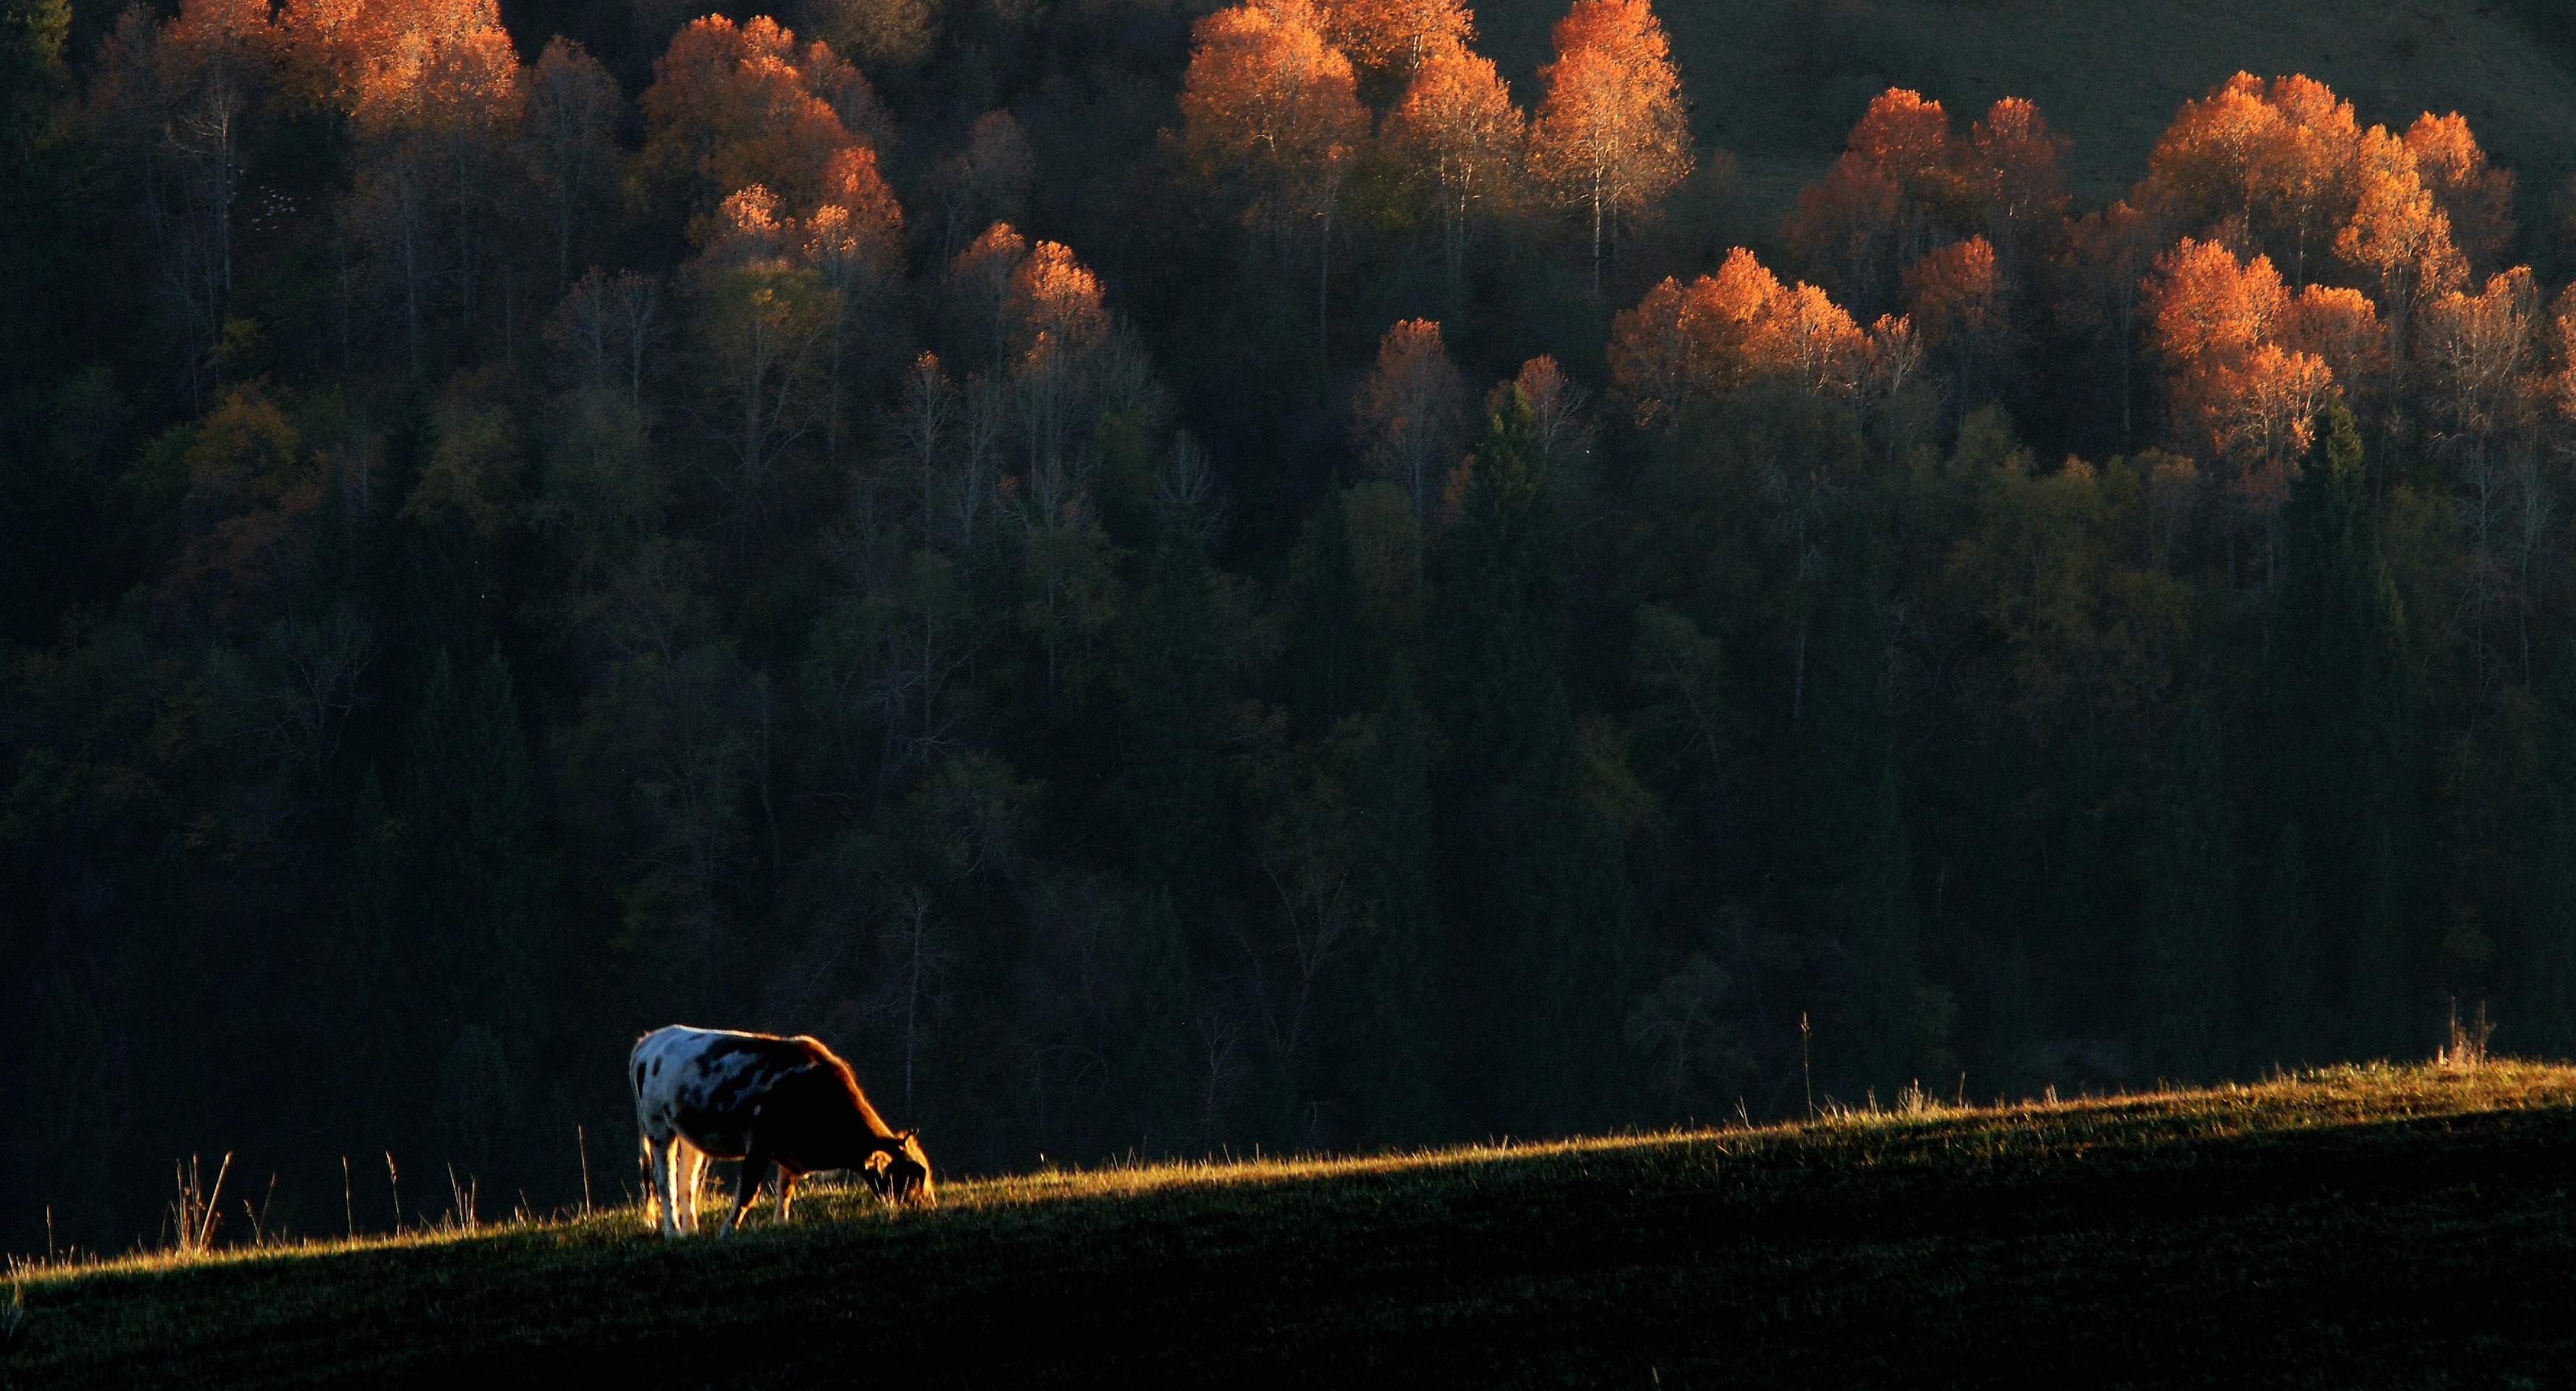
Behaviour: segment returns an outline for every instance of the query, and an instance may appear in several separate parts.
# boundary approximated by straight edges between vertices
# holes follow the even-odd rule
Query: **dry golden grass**
[[[854,1365],[979,1385],[1127,1379],[1157,1384],[1344,1374],[1444,1383],[1879,1384],[2030,1379],[2062,1384],[2541,1385],[2576,1358],[2576,1334],[2558,1314],[2576,1292],[2576,1067],[2491,1062],[2335,1068],[2243,1086],[2005,1105],[1836,1112],[1799,1124],[1456,1147],[1403,1154],[1112,1165],[943,1183],[937,1210],[888,1210],[862,1188],[828,1189],[728,1240],[660,1241],[634,1208],[560,1220],[14,1271],[8,1366],[21,1386],[348,1384],[614,1376],[641,1385],[828,1384]]]

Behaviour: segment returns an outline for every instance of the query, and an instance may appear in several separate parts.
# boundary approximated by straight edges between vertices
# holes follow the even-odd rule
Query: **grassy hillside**
[[[11,1366],[18,1386],[521,1383],[615,1376],[624,1385],[786,1386],[886,1375],[910,1384],[1215,1384],[1367,1371],[1444,1384],[1720,1385],[1990,1383],[2037,1376],[2061,1384],[2542,1385],[2560,1381],[2575,1352],[2576,1069],[2505,1064],[2471,1073],[2350,1068],[2244,1089],[1996,1109],[1846,1117],[1798,1127],[1625,1138],[1351,1161],[1165,1167],[952,1184],[939,1211],[890,1216],[848,1193],[728,1241],[667,1244],[643,1236],[635,1214],[458,1236],[28,1277]]]
[[[2423,110],[2464,112],[2491,153],[2519,173],[2528,224],[2571,168],[2567,131],[2576,120],[2576,78],[2548,18],[2526,19],[2514,6],[2324,0],[2302,5],[2250,5],[2203,0],[2107,6],[2067,0],[1681,0],[1657,6],[1670,31],[1701,142],[1729,151],[1739,163],[1722,231],[1757,243],[1773,236],[1801,186],[1822,174],[1872,95],[1891,85],[1912,87],[1940,100],[1963,124],[2005,94],[2029,97],[2074,141],[2074,190],[2087,206],[2105,203],[2143,175],[2147,153],[2178,107],[2241,69],[2264,75],[2304,71],[2354,101],[2362,120],[2402,126]],[[1547,55],[1547,28],[1565,8],[1554,0],[1513,0],[1477,6],[1483,32],[1519,88]]]

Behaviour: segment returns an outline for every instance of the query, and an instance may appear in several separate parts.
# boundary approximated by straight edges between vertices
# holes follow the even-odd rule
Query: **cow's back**
[[[676,1133],[712,1155],[734,1159],[744,1153],[757,1103],[771,1088],[818,1065],[811,1040],[675,1025],[658,1029],[640,1038],[630,1056],[629,1075],[635,1089],[639,1126],[647,1137],[664,1140]]]

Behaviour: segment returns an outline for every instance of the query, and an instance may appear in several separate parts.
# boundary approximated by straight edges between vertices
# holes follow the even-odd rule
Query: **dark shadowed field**
[[[27,1278],[11,1370],[17,1386],[504,1384],[802,1386],[901,1378],[900,1385],[1331,1383],[1357,1377],[1471,1385],[2092,1385],[2541,1386],[2562,1384],[2576,1358],[2575,1069],[2509,1065],[2479,1071],[2343,1070],[2255,1088],[2005,1109],[1840,1117],[1803,1127],[1629,1138],[1355,1161],[1163,1167],[950,1184],[938,1212],[887,1217],[856,1193],[811,1204],[793,1227],[671,1245],[645,1237],[635,1214],[339,1250],[307,1249]]]

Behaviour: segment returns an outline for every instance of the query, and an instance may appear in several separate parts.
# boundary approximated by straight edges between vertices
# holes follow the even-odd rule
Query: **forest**
[[[1897,85],[1857,94],[1839,154],[1771,228],[1720,235],[1737,157],[1693,121],[1692,81],[1650,0],[1571,0],[1531,66],[1498,65],[1461,0],[790,0],[759,7],[476,0],[0,1],[0,1022],[0,1250],[114,1250],[157,1239],[174,1160],[230,1154],[247,1224],[316,1233],[612,1197],[634,1184],[625,1050],[671,1021],[817,1035],[952,1172],[1235,1151],[1334,1152],[2233,1078],[2339,1059],[2426,1057],[2456,1012],[2525,1057],[2576,1053],[2576,301],[2550,282],[2576,199],[2516,181],[2457,112],[2365,109],[2305,75],[2241,73],[2180,104],[2120,197],[2079,204],[2069,139],[2020,97],[1965,111]]]

